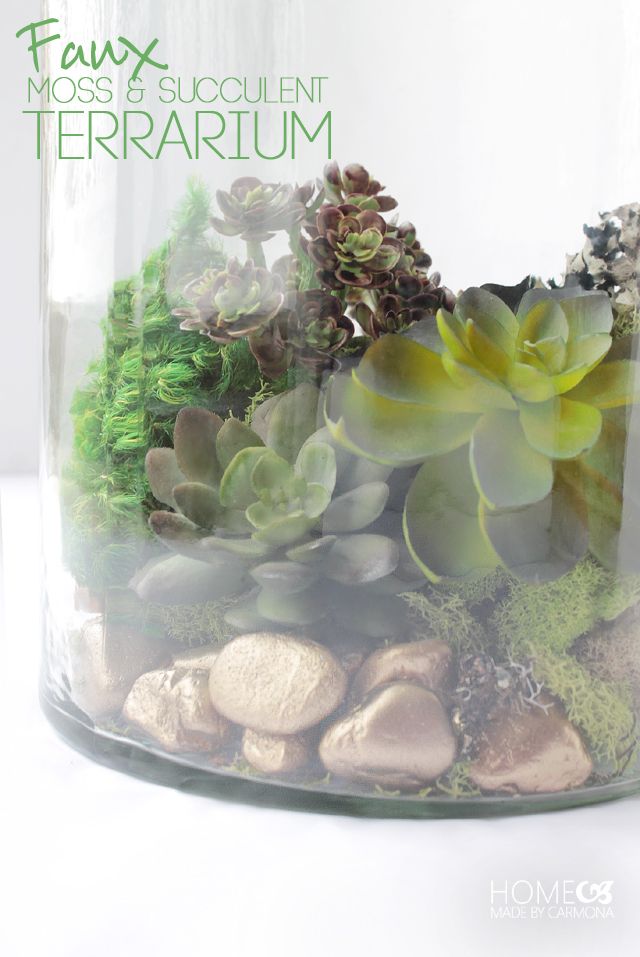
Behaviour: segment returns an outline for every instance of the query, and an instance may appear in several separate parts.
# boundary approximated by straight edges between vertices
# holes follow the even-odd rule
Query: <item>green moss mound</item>
[[[629,764],[636,750],[637,744],[634,733],[635,719],[631,704],[631,697],[622,685],[614,685],[601,680],[593,675],[571,655],[555,653],[549,649],[537,648],[533,653],[532,661],[537,679],[563,703],[568,718],[583,732],[596,759],[618,771]]]
[[[171,445],[175,417],[182,406],[200,406],[242,418],[255,393],[272,394],[286,388],[288,382],[264,384],[245,340],[222,346],[197,333],[183,332],[171,311],[180,302],[178,289],[207,267],[221,267],[225,261],[221,249],[207,240],[210,200],[207,190],[199,182],[191,182],[186,196],[174,218],[170,238],[146,259],[137,276],[115,283],[107,315],[103,323],[104,350],[87,370],[87,379],[74,396],[71,411],[74,427],[73,453],[64,474],[66,561],[79,584],[97,590],[126,584],[136,568],[157,550],[145,523],[149,512],[156,506],[146,480],[143,461],[148,448]]]
[[[519,654],[521,650],[530,647],[548,649],[556,653],[566,652],[574,641],[601,620],[613,620],[631,605],[640,600],[640,576],[619,577],[604,569],[591,558],[582,560],[571,572],[556,580],[535,587],[513,580],[510,584],[508,594],[496,608],[489,623],[489,629],[501,648],[514,649]]]

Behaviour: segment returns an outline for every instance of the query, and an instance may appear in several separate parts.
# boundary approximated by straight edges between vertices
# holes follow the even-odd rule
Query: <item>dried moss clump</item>
[[[583,665],[570,655],[555,653],[549,649],[537,648],[534,657],[534,669],[537,677],[551,693],[561,700],[569,718],[585,735],[595,758],[618,771],[628,765],[638,744],[634,733],[635,719],[628,691],[620,684],[616,685],[603,681],[589,672]]]
[[[408,615],[416,638],[438,638],[446,642],[459,654],[471,651],[481,646],[483,637],[483,629],[479,622],[470,614],[466,602],[457,594],[428,589],[423,592],[407,592],[400,596],[408,606]]]
[[[155,614],[163,624],[168,637],[190,647],[195,647],[214,642],[225,642],[230,636],[230,626],[225,620],[226,613],[239,600],[237,596],[216,601],[194,604],[163,606],[154,606]]]
[[[533,586],[515,581],[511,583],[508,594],[495,610],[491,619],[490,628],[499,646],[507,650],[514,650],[518,657],[529,648],[544,648],[556,653],[566,652],[575,640],[590,629],[598,620],[611,620],[640,599],[640,576],[621,578],[607,571],[591,559],[585,559],[570,572],[557,580],[537,586]]]

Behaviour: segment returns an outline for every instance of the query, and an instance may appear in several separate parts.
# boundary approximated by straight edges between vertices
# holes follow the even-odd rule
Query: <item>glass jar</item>
[[[43,166],[46,406],[42,485],[47,605],[41,701],[50,720],[70,743],[109,765],[160,781],[267,803],[423,816],[520,812],[605,800],[638,789],[637,714],[640,706],[637,363],[640,293],[640,122],[636,108],[640,9],[630,0],[609,7],[604,44],[596,2],[538,3],[529,18],[507,1],[403,4],[240,0],[143,0],[127,11],[48,0],[42,23],[22,33],[44,112],[27,114]]]

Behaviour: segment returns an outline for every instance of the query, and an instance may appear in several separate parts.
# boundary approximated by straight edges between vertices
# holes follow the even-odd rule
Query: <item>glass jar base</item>
[[[40,701],[44,714],[62,740],[80,753],[102,765],[144,780],[192,793],[250,805],[288,810],[385,818],[468,818],[518,815],[562,810],[620,799],[640,792],[640,779],[621,780],[557,793],[516,796],[431,797],[352,793],[324,782],[312,786],[288,783],[224,769],[196,766],[178,755],[168,756],[143,743],[90,724],[88,718],[69,701],[51,697],[44,688],[40,691]]]

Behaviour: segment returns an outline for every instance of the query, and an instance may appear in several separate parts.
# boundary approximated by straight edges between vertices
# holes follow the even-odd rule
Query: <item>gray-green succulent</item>
[[[418,577],[401,540],[400,514],[377,527],[389,500],[388,467],[366,462],[335,446],[327,428],[316,428],[321,394],[315,386],[304,384],[255,410],[251,427],[235,418],[223,419],[201,408],[185,408],[177,415],[173,449],[151,449],[147,456],[147,473],[154,496],[170,509],[154,511],[149,520],[152,530],[175,554],[144,569],[131,584],[144,600],[163,602],[184,590],[192,601],[217,599],[233,593],[250,592],[227,616],[230,624],[242,629],[272,622],[287,626],[313,625],[330,615],[338,619],[343,628],[385,638],[395,631],[402,607],[396,596]]]

